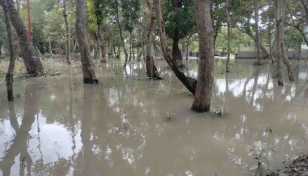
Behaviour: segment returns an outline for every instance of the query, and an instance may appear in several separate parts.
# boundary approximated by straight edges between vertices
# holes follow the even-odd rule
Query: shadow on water
[[[215,84],[213,90],[213,107],[220,106],[228,109],[227,116],[223,118],[218,118],[208,114],[199,114],[191,112],[190,108],[193,97],[185,92],[184,88],[171,72],[167,65],[163,62],[157,62],[158,70],[165,79],[161,81],[146,80],[143,62],[133,63],[123,70],[120,63],[115,60],[101,65],[97,68],[97,75],[100,80],[100,85],[83,85],[80,77],[77,73],[79,68],[62,68],[68,71],[62,77],[31,79],[15,83],[16,92],[23,90],[25,91],[21,98],[12,103],[0,100],[0,175],[52,175],[56,176],[69,175],[91,176],[98,175],[164,175],[168,176],[183,175],[191,176],[196,175],[253,175],[249,167],[256,164],[250,150],[264,150],[272,171],[280,167],[280,162],[307,152],[308,132],[308,121],[307,117],[308,109],[308,85],[304,78],[307,73],[305,66],[301,66],[296,74],[299,81],[292,83],[287,83],[285,87],[278,87],[272,77],[272,68],[268,65],[261,67],[254,67],[249,61],[239,61],[231,63],[231,74],[224,74],[224,61],[215,61]],[[187,75],[196,77],[197,69],[197,60],[186,62],[187,67],[183,70]],[[0,89],[0,96],[5,97],[5,90]],[[272,133],[266,132],[267,127],[271,129]],[[166,116],[170,116],[172,120],[167,120]]]

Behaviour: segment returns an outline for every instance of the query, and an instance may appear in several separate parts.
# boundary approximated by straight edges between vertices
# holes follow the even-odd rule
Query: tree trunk
[[[188,40],[186,47],[186,58],[188,61],[189,57],[189,44],[190,44]]]
[[[210,0],[195,0],[195,10],[197,25],[199,40],[199,50],[200,56],[198,70],[198,82],[194,101],[191,109],[198,112],[206,112],[210,111],[211,98],[212,92],[212,88],[214,76],[214,56],[212,48],[213,44],[213,33],[210,10]]]
[[[25,66],[26,69],[29,74],[33,74],[35,76],[40,73],[43,73],[44,71],[43,67],[39,58],[36,50],[31,39],[30,38],[27,30],[14,6],[14,1],[12,0],[7,0],[7,3],[9,14],[10,19],[13,26],[17,34],[21,51],[22,51],[23,58]]]
[[[101,22],[98,22],[97,24],[98,40],[99,47],[100,51],[99,54],[100,52],[100,61],[103,62],[108,62],[107,49],[106,43],[103,36],[101,26]]]
[[[114,52],[113,54],[114,46],[114,30],[112,30],[112,35],[110,39],[109,45],[109,49],[108,54],[109,55],[113,57],[114,57]]]
[[[125,60],[124,65],[123,67],[125,68],[127,64],[128,58],[128,54],[126,50],[125,45],[124,39],[122,33],[122,31],[119,19],[119,12],[118,7],[118,3],[117,1],[119,0],[115,0],[115,4],[116,8],[115,6],[116,12],[116,18],[119,30],[121,40],[125,56]]]
[[[118,51],[117,58],[120,58],[121,52],[121,48],[122,47],[118,46]]]
[[[298,54],[297,58],[298,62],[300,61],[301,51],[301,45],[299,45]]]
[[[154,0],[153,3],[156,11],[157,21],[159,28],[160,38],[161,42],[161,46],[164,57],[166,61],[172,70],[173,72],[177,77],[189,91],[193,94],[195,94],[196,87],[197,83],[197,80],[194,79],[189,77],[186,77],[184,73],[178,69],[175,62],[170,53],[170,51],[167,45],[167,43],[165,31],[165,25],[162,18],[161,7],[161,1],[159,0]]]
[[[227,38],[228,38],[227,55],[226,69],[226,73],[227,72],[231,71],[229,69],[230,53],[230,42],[231,38],[230,35],[231,37],[230,21],[229,8],[229,4],[228,0],[226,2],[226,7],[227,7],[226,11],[227,27],[228,34],[226,35],[228,35]]]
[[[69,27],[67,18],[66,5],[66,0],[63,0],[63,16],[65,24],[65,30],[66,34],[65,32],[66,38],[66,60],[67,64],[70,64],[70,42]]]
[[[131,33],[130,31],[129,40],[129,62],[131,62],[132,56],[132,38]]]
[[[175,14],[174,20],[175,18],[175,28],[173,32],[173,38],[172,54],[172,58],[176,61],[177,67],[181,68],[185,67],[183,63],[183,58],[182,53],[179,47],[180,36],[179,21],[179,14],[180,4],[179,0],[173,0],[172,3],[174,10]]]
[[[137,46],[137,60],[138,62],[141,61],[141,55],[140,48],[141,47]]]
[[[281,69],[282,51],[282,45],[280,44],[282,39],[283,39],[282,36],[282,21],[280,11],[280,7],[279,0],[275,0],[276,11],[277,15],[276,26],[276,37],[277,43],[276,41],[277,62],[276,77],[278,80],[278,84],[279,86],[283,86],[284,85],[282,79]]]
[[[10,55],[10,61],[8,70],[6,74],[7,96],[8,100],[9,101],[13,101],[14,98],[13,93],[13,80],[15,64],[15,57],[13,43],[12,33],[10,21],[9,13],[7,5],[6,0],[2,0],[0,3],[3,8],[4,15],[5,19],[4,19],[6,27],[8,38],[9,47]],[[1,46],[0,49],[1,51]]]
[[[82,68],[84,81],[85,84],[89,84],[98,83],[98,81],[95,75],[94,67],[93,62],[91,58],[90,48],[87,34],[86,29],[87,12],[86,5],[86,0],[77,0],[76,7],[76,33],[79,45],[79,48],[81,55]]]
[[[147,36],[147,40],[146,57],[146,69],[147,77],[154,78],[160,78],[157,68],[154,61],[152,49],[153,47],[153,37],[155,18],[155,14],[154,12],[155,10],[150,0],[147,0],[147,5],[150,12],[150,18],[149,25],[148,29],[149,29]]]
[[[254,5],[255,21],[255,26],[256,36],[256,40],[257,56],[257,65],[262,65],[261,60],[260,42],[259,31],[259,10],[258,12],[259,8],[259,0],[254,0]]]
[[[282,59],[287,68],[289,80],[291,81],[295,81],[294,76],[289,59],[288,58],[285,45],[284,38],[284,26],[286,6],[286,0],[282,0],[281,7],[280,17],[281,23],[281,38],[280,42],[277,42],[281,45]]]
[[[268,37],[269,41],[269,58],[272,62],[273,65],[274,63],[274,61],[272,53],[272,50],[271,41],[272,43],[271,38],[271,24],[269,20],[268,28],[268,32],[269,38]]]

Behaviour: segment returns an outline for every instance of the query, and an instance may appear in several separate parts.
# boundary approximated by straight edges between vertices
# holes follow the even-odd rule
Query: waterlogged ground
[[[231,74],[224,74],[224,61],[218,59],[215,63],[215,82],[213,90],[213,107],[224,107],[228,116],[216,117],[210,114],[200,114],[190,111],[193,98],[176,79],[164,61],[157,62],[163,81],[146,80],[144,63],[133,63],[123,70],[120,62],[110,59],[109,64],[97,64],[96,72],[100,83],[96,85],[83,85],[80,65],[66,66],[58,63],[44,62],[45,66],[59,70],[63,75],[55,77],[24,79],[15,79],[14,87],[17,98],[11,104],[6,101],[6,88],[4,79],[0,79],[0,175],[62,176],[67,175],[94,176],[102,175],[115,176],[222,176],[254,175],[257,170],[252,170],[257,163],[253,154],[263,150],[263,156],[269,162],[262,169],[276,170],[283,167],[282,161],[288,161],[299,155],[308,153],[308,94],[307,69],[303,63],[295,73],[297,82],[289,83],[284,72],[286,86],[278,87],[272,78],[270,65],[254,66],[252,61],[232,61]],[[189,60],[187,69],[182,70],[188,75],[195,77],[197,73],[197,60]],[[6,67],[7,63],[1,63],[1,67]]]

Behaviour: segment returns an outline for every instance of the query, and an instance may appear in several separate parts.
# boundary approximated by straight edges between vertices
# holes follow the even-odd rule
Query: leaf
[[[257,165],[252,165],[251,167],[250,165],[250,170],[254,170],[259,168],[258,167]]]

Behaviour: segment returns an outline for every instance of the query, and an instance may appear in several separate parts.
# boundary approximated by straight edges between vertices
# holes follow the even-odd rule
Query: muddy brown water
[[[144,63],[133,63],[123,70],[120,62],[111,60],[108,64],[99,64],[96,70],[100,83],[96,85],[83,85],[80,66],[57,66],[63,75],[57,77],[37,78],[14,81],[15,94],[20,94],[20,98],[16,98],[14,102],[8,103],[6,99],[6,88],[4,80],[0,81],[0,175],[9,176],[25,175],[60,176],[69,175],[92,176],[102,175],[113,176],[227,176],[254,175],[255,171],[249,168],[257,164],[251,150],[264,150],[264,156],[267,158],[271,171],[283,167],[282,161],[286,161],[302,154],[308,154],[308,97],[307,68],[302,64],[295,73],[297,81],[293,83],[288,82],[284,72],[285,87],[278,87],[271,77],[272,68],[268,64],[261,67],[252,66],[253,61],[233,61],[231,65],[231,74],[224,74],[224,61],[215,61],[215,84],[213,90],[213,107],[221,106],[228,111],[225,117],[214,117],[210,114],[193,113],[190,109],[193,98],[177,80],[163,60],[157,62],[163,81],[152,81],[145,78]],[[195,78],[197,72],[197,60],[192,60],[185,63],[189,66],[182,71]],[[167,121],[167,116],[172,118]]]

